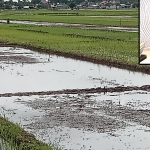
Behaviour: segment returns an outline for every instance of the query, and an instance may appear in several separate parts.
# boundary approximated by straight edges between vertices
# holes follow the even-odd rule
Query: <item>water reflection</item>
[[[91,63],[83,61],[77,60],[61,57],[54,55],[50,55],[42,54],[25,49],[4,47],[0,49],[0,81],[2,86],[0,86],[0,93],[17,92],[48,91],[53,90],[72,89],[79,88],[77,89],[84,88],[102,87],[127,86],[141,86],[147,84],[149,79],[149,75],[144,74],[115,68],[110,68],[106,66],[98,65]]]
[[[1,109],[0,115],[4,115],[10,120],[14,122],[19,124],[28,131],[34,133],[35,136],[42,141],[57,147],[68,150],[70,149],[75,150],[86,149],[96,150],[103,149],[105,150],[110,149],[118,149],[121,147],[122,150],[126,150],[127,149],[131,150],[135,148],[140,149],[145,149],[150,147],[149,141],[150,135],[149,133],[150,129],[148,125],[149,123],[149,117],[148,110],[150,110],[149,99],[149,92],[137,91],[131,91],[133,92],[113,93],[107,93],[107,95],[101,94],[79,94],[81,95],[75,94],[48,95],[36,96],[25,96],[21,97],[17,96],[11,97],[0,97],[0,111]],[[73,127],[73,124],[66,118],[69,116],[75,118],[77,114],[81,122],[77,124],[75,123],[76,127]],[[102,118],[98,120],[98,124],[94,126],[93,130],[88,127],[88,130],[86,127],[86,123],[89,127],[89,125],[95,122],[98,117]],[[96,130],[100,127],[108,130]],[[81,103],[83,107],[81,109],[80,105]],[[94,116],[93,117],[91,121],[90,116]],[[82,125],[84,119],[85,125]],[[145,112],[143,111],[140,110],[146,110]]]
[[[149,141],[150,137],[149,115],[150,107],[149,96],[150,92],[142,91],[127,91],[129,92],[98,94],[68,94],[24,96],[0,97],[0,115],[6,117],[11,121],[17,123],[26,130],[32,132],[39,139],[45,142],[66,150],[80,150],[119,149],[125,150],[128,149],[149,149],[150,147]],[[126,86],[141,86],[147,84],[150,75],[114,68],[110,68],[106,66],[98,65],[92,63],[51,55],[42,54],[25,49],[17,48],[4,47],[0,49],[0,82],[2,86],[0,86],[0,93],[17,92],[23,92],[59,90],[66,89],[102,87],[114,87],[119,85]]]

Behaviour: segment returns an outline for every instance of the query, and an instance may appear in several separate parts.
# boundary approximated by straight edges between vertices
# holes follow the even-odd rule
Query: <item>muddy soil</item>
[[[108,149],[119,149],[121,146],[121,150],[125,150],[127,149],[131,150],[135,148],[140,149],[145,149],[150,146],[147,142],[147,134],[149,134],[150,128],[150,109],[150,105],[148,99],[149,92],[135,91],[130,92],[126,92],[118,94],[118,92],[114,93],[107,93],[106,98],[104,94],[66,94],[46,95],[33,97],[29,97],[27,101],[24,97],[14,97],[15,100],[14,103],[24,105],[24,107],[30,108],[30,112],[35,111],[40,112],[31,119],[28,118],[26,119],[28,123],[21,123],[26,130],[32,131],[35,135],[48,143],[52,143],[64,149],[69,150],[69,149],[76,150],[82,149],[83,145],[85,146],[85,150],[91,149],[92,150],[99,150],[99,148]],[[80,139],[79,141],[73,136],[71,140],[71,135],[76,131],[79,135],[79,131],[81,132],[78,138]],[[102,142],[110,142],[109,146],[103,146]],[[147,98],[143,103],[141,98],[145,96],[147,95]],[[129,95],[130,99],[125,98],[126,102],[121,98]],[[98,138],[92,141],[92,134]],[[149,107],[144,110],[144,105]],[[41,111],[42,116],[38,117],[38,116]],[[137,141],[141,143],[140,145],[136,143]],[[17,113],[17,109],[13,111]],[[119,147],[117,143],[121,143]],[[55,136],[57,132],[58,136]],[[86,143],[85,145],[83,144],[81,143]],[[133,103],[136,102],[136,104]]]
[[[82,98],[80,95],[76,97],[75,95],[75,97],[71,95],[64,95],[63,94],[64,98],[62,101],[61,94],[59,98],[59,96],[55,95],[55,100],[50,100],[52,99],[46,100],[42,100],[44,101],[38,100],[25,103],[23,103],[34,109],[45,110],[46,114],[37,122],[27,125],[31,130],[32,127],[38,129],[51,128],[55,126],[65,126],[71,128],[75,128],[82,129],[86,131],[91,131],[100,133],[107,132],[111,132],[115,130],[120,128],[124,128],[127,124],[125,122],[118,120],[113,119],[115,118],[108,117],[98,112],[103,110],[98,106],[97,107],[95,102],[95,101],[90,100],[90,98],[85,98],[89,96],[84,96],[83,94]],[[69,101],[66,99],[64,99],[68,97]],[[92,107],[95,105],[96,107]],[[58,98],[59,100],[56,99]]]
[[[7,62],[7,64],[12,63],[40,63],[40,61],[35,58],[32,58],[30,55],[31,53],[24,52],[26,53],[18,52],[19,53],[16,52],[3,51],[4,52],[0,52],[0,63],[2,61],[3,62]],[[14,48],[12,48],[12,50],[13,51],[13,49],[16,49]]]
[[[130,91],[130,92],[134,90],[137,90],[150,91],[150,85],[144,85],[140,87],[135,86],[119,87],[120,86],[116,87],[105,87],[101,88],[101,87],[96,88],[84,89],[68,89],[64,90],[50,91],[33,92],[24,92],[12,93],[8,93],[0,94],[0,97],[4,97],[19,96],[23,96],[38,95],[46,95],[61,94],[82,94],[97,93],[103,93],[112,92],[110,93],[117,92],[121,92]]]
[[[37,61],[33,58],[32,58],[25,56],[0,56],[0,61],[14,62],[19,63],[36,63],[39,61]]]
[[[124,128],[127,126],[129,126],[129,122],[133,122],[144,126],[150,127],[150,110],[148,109],[134,109],[129,106],[125,106],[120,104],[117,104],[111,100],[107,100],[101,101],[98,102],[92,99],[93,95],[88,94],[86,95],[82,94],[80,95],[55,95],[48,99],[44,100],[37,100],[39,99],[33,101],[23,102],[26,105],[34,109],[40,110],[44,110],[46,112],[44,116],[37,122],[27,125],[31,130],[31,128],[42,129],[47,128],[51,128],[55,126],[66,126],[72,128],[85,129],[83,130],[90,131],[95,131],[100,133],[107,132],[111,133],[116,130],[120,128]]]

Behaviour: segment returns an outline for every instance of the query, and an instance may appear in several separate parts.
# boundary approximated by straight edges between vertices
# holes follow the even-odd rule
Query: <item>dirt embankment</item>
[[[148,74],[150,74],[150,67],[148,66],[141,66],[137,64],[137,65],[132,64],[128,64],[124,62],[120,62],[120,61],[102,58],[97,58],[87,55],[72,53],[65,52],[53,50],[51,49],[45,49],[41,47],[37,47],[30,45],[26,44],[22,44],[10,43],[6,41],[0,41],[0,46],[3,47],[7,46],[10,47],[15,47],[13,46],[25,48],[40,52],[45,53],[55,54],[57,55],[66,57],[80,60],[91,62],[98,64],[106,65],[110,67],[114,67],[122,69],[126,69],[132,71],[140,72]]]
[[[68,89],[64,90],[50,91],[33,92],[24,92],[12,93],[8,93],[0,94],[0,97],[4,97],[19,96],[23,96],[38,95],[45,95],[60,94],[81,94],[85,93],[83,94],[96,93],[103,93],[112,92],[110,93],[117,92],[121,92],[130,91],[137,90],[150,91],[150,85],[144,85],[140,87],[136,86],[131,86],[123,87],[121,86],[105,88],[107,87],[100,88],[102,87],[95,88],[85,89]]]

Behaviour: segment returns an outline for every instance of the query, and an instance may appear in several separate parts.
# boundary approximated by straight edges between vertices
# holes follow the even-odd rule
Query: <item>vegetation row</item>
[[[41,150],[52,150],[52,149],[49,145],[45,144],[40,141],[37,140],[33,134],[27,132],[18,125],[11,122],[7,120],[7,119],[0,116],[0,138],[2,138],[5,142],[9,143],[9,148],[7,145],[7,149],[10,150]],[[2,146],[1,144],[0,147],[1,145],[0,149]]]

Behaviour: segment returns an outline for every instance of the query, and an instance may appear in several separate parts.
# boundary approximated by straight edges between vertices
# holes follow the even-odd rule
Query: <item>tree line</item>
[[[22,7],[25,6],[30,6],[32,8],[36,5],[37,8],[49,8],[50,4],[54,4],[52,3],[59,4],[57,3],[61,4],[65,4],[69,6],[71,8],[75,7],[78,4],[83,3],[83,2],[87,3],[87,1],[85,2],[85,0],[46,0],[47,2],[48,3],[44,3],[40,0],[30,0],[32,1],[26,0],[18,0],[18,2],[14,2],[13,0],[6,1],[2,0],[0,0],[0,9],[11,9],[13,5],[18,7],[18,9],[24,8]],[[138,0],[121,0],[116,2],[117,5],[122,4],[131,3],[134,5],[132,6],[138,7],[139,5]],[[111,0],[107,0],[107,4],[106,2],[105,6],[110,6],[112,5]],[[102,0],[88,0],[88,1],[93,2],[102,2]]]

